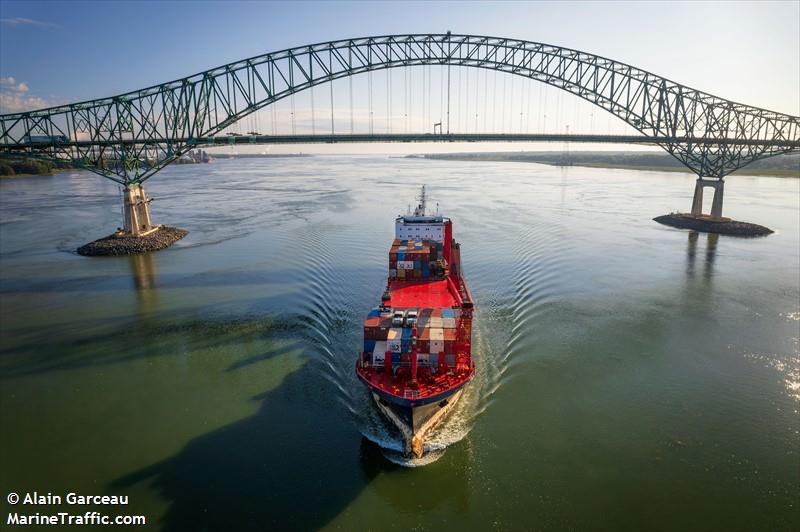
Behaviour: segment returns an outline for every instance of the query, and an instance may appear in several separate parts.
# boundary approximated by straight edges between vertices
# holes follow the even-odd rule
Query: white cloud
[[[29,111],[49,107],[52,105],[46,100],[36,96],[31,96],[15,93],[0,92],[0,114],[5,114]]]
[[[51,23],[22,17],[15,17],[11,18],[4,18],[0,19],[0,23],[7,25],[15,26],[26,25],[42,27],[56,27],[56,25]]]
[[[35,95],[29,94],[29,88],[27,84],[23,82],[19,82],[13,77],[9,76],[7,77],[0,77],[0,114],[14,113],[34,110],[52,106],[53,104],[45,99]]]

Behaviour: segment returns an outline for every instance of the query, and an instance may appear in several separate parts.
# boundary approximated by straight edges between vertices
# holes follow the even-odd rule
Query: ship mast
[[[426,208],[426,186],[422,184],[420,196],[418,197],[419,203],[416,209],[414,214],[417,216],[425,216]]]

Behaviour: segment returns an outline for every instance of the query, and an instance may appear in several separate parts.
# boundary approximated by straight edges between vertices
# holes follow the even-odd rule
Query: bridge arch
[[[720,178],[755,160],[800,148],[800,118],[730,101],[676,83],[636,67],[582,51],[535,42],[497,37],[449,34],[414,34],[381,36],[323,42],[255,56],[177,80],[112,97],[23,113],[0,115],[0,152],[14,152],[49,158],[68,158],[123,185],[142,183],[178,156],[198,145],[199,139],[212,136],[244,117],[293,94],[337,79],[377,70],[424,65],[448,65],[481,68],[509,73],[558,87],[606,110],[648,137],[660,139],[658,144],[700,177]],[[32,138],[48,139],[37,143]]]

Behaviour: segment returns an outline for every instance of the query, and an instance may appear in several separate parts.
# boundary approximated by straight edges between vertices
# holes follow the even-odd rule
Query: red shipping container
[[[385,329],[378,327],[364,327],[364,338],[371,340],[387,340],[389,328]]]

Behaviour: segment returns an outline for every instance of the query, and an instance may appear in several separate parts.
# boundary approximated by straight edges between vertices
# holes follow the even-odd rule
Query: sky
[[[343,38],[397,33],[454,32],[516,38],[570,47],[628,63],[677,82],[730,100],[800,116],[800,1],[772,2],[231,2],[200,1],[156,2],[0,1],[0,112],[4,113],[113,95],[176,79],[240,59],[293,46]],[[573,132],[626,133],[625,126],[593,112],[587,105],[575,103],[560,90],[516,86],[503,93],[520,108],[501,120],[496,116],[495,130],[513,127],[520,131],[561,130],[571,124]],[[398,131],[404,128],[430,128],[431,101],[440,93],[417,94],[409,104],[398,98],[402,88],[383,106],[381,127]],[[481,94],[462,96],[461,130],[488,128],[486,105],[476,119]],[[328,111],[315,110],[324,117],[334,108],[338,121],[349,122],[349,109],[339,82],[332,102],[322,88],[317,88],[316,105],[326,104]],[[264,114],[239,127],[268,133],[278,127],[268,122],[274,120],[287,130],[288,102],[274,114]],[[356,80],[354,122],[366,124],[365,80]],[[319,125],[311,120],[309,95],[296,104],[296,119],[302,132]],[[405,105],[420,107],[420,98],[429,99],[418,124],[402,118]],[[478,76],[473,68],[471,86],[482,83],[499,87],[512,81]],[[421,82],[422,71],[417,70],[401,82],[397,73],[390,84]],[[388,85],[381,80],[375,98],[383,103]],[[439,73],[427,71],[435,86]]]

